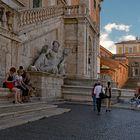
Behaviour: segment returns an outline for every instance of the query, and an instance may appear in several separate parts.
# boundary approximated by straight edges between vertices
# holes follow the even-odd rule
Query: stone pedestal
[[[36,89],[36,95],[38,98],[39,96],[41,100],[50,100],[58,98],[61,98],[62,96],[62,90],[61,88],[63,84],[63,77],[58,75],[58,76],[51,74],[50,74],[43,72],[29,72],[31,76],[31,80],[33,85]]]

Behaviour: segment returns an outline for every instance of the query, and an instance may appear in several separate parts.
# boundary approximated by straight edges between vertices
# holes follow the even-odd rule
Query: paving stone
[[[105,113],[105,108],[102,108],[102,110],[101,115],[97,115],[97,113],[92,110],[92,106],[90,105],[78,104],[64,103],[66,104],[61,104],[57,106],[60,108],[66,108],[71,109],[71,111],[67,113],[61,114],[63,115],[58,115],[47,118],[43,118],[40,120],[19,126],[3,130],[0,131],[0,140],[54,140],[139,140],[140,136],[140,122],[139,120],[140,112],[138,111],[124,109],[112,108],[114,109],[110,112]]]

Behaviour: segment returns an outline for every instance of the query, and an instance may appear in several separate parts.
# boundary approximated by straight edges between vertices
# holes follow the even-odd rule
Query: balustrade
[[[66,6],[64,7],[56,6],[45,8],[36,8],[27,10],[23,10],[19,11],[20,13],[20,26],[23,26],[37,22],[39,22],[47,19],[53,17],[61,15],[66,15],[66,16],[70,15],[72,16],[79,15],[83,15],[87,14],[87,8],[83,5],[75,5],[71,6]]]
[[[83,5],[75,5],[73,6],[64,6],[66,7],[58,6],[54,6],[46,8],[37,8],[25,10],[20,10],[19,13],[19,25],[20,27],[34,23],[46,20],[46,19],[51,18],[57,16],[63,15],[67,16],[71,15],[72,16],[78,16],[87,14],[87,8]],[[9,30],[13,30],[14,17],[15,15],[9,11],[4,8],[5,7],[0,7],[0,26],[5,28]],[[18,24],[18,21],[17,22]]]
[[[44,8],[37,8],[26,10],[19,11],[20,13],[20,26],[28,25],[29,24],[42,21],[47,19],[48,18],[55,17],[53,16],[58,16],[63,14],[63,9],[62,7],[54,6],[55,7],[50,7],[46,9]]]
[[[88,11],[86,6],[84,5],[69,5],[71,6],[66,6],[64,9],[64,15],[69,16],[75,16],[86,15]]]

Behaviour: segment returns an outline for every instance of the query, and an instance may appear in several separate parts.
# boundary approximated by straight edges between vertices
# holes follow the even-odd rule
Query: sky
[[[100,44],[107,49],[113,53],[116,53],[116,50],[115,43],[123,41],[131,40],[135,40],[137,36],[139,39],[140,37],[140,0],[104,0],[102,4],[101,14],[100,21]]]

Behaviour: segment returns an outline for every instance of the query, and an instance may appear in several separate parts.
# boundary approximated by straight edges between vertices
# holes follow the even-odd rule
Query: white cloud
[[[130,25],[118,24],[114,23],[110,23],[108,24],[104,27],[104,28],[106,32],[111,33],[113,29],[120,31],[130,32],[129,31],[131,26]]]
[[[110,52],[115,53],[116,53],[116,49],[115,41],[113,41],[110,37],[111,32],[112,34],[113,29],[117,30],[118,31],[123,31],[128,33],[130,30],[131,25],[130,27],[130,25],[118,24],[114,23],[110,23],[108,24],[104,27],[105,31],[103,32],[101,32],[100,39],[100,45],[101,45],[110,51]],[[132,35],[128,35],[124,36],[121,36],[116,42],[125,41],[131,40],[135,40],[136,37]]]
[[[123,36],[119,38],[119,41],[123,41],[134,40],[136,39],[136,37],[132,35],[125,35],[127,36]]]
[[[115,42],[113,41],[109,38],[109,34],[107,33],[101,33],[100,40],[100,45],[101,45],[110,51],[110,52],[115,53],[116,53],[116,49]]]

